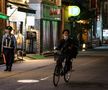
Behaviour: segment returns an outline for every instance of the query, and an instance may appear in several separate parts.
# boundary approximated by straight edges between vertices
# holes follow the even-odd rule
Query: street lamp
[[[77,16],[80,14],[80,8],[77,6],[68,6],[68,16],[70,17],[74,16],[72,17]]]
[[[74,5],[72,6],[68,6],[68,15],[71,27],[71,35],[74,36],[75,35],[75,31],[73,31],[73,30],[75,26],[75,17],[79,15],[80,13],[80,8],[78,6]]]

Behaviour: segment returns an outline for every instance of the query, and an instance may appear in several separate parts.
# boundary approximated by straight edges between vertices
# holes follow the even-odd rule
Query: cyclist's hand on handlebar
[[[57,53],[58,50],[54,50],[54,53]]]
[[[61,53],[60,50],[54,50],[54,53],[60,54]]]

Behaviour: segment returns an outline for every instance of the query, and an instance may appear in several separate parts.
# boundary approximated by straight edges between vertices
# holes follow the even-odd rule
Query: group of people
[[[12,69],[12,65],[14,61],[14,55],[16,51],[17,47],[17,42],[15,37],[12,33],[11,35],[11,32],[13,28],[11,26],[7,26],[5,29],[5,32],[2,38],[2,48],[1,48],[4,61],[4,62],[6,65],[6,69],[3,71],[11,71]],[[57,48],[55,49],[60,50],[62,50],[62,54],[61,61],[63,61],[66,57],[66,64],[70,65],[69,64],[71,63],[71,59],[73,58],[77,58],[76,57],[78,53],[78,41],[75,41],[73,38],[69,37],[70,33],[68,29],[65,29],[63,32],[63,37],[58,44]]]

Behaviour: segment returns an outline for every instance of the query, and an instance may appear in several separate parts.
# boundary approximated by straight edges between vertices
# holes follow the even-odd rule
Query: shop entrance
[[[26,52],[29,53],[36,53],[36,37],[37,35],[35,31],[27,31],[26,36],[27,34],[26,41]]]
[[[42,38],[42,45],[43,43],[42,47],[43,45],[42,51],[44,52],[48,52],[53,50],[57,45],[58,35],[59,37],[58,32],[58,28],[59,24],[58,26],[59,23],[56,21],[43,20],[43,29],[42,27],[43,31]]]

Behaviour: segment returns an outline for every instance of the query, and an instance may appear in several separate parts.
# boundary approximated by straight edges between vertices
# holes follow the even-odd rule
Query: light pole
[[[75,29],[75,17],[79,15],[80,13],[80,8],[78,6],[74,5],[72,6],[68,6],[68,17],[70,18],[68,18],[70,22],[71,28],[71,33],[72,37],[76,36],[74,29]]]

